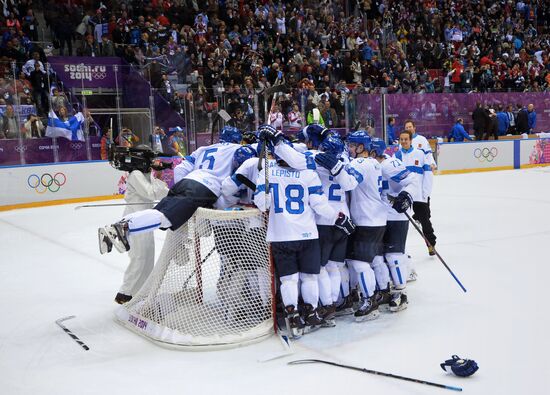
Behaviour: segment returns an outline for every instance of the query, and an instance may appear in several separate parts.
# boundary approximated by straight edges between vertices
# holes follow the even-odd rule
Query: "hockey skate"
[[[349,297],[351,298],[353,305],[353,309],[354,311],[358,310],[361,303],[361,298],[359,292],[357,288],[352,288],[354,289],[350,289],[350,292]]]
[[[110,253],[112,250],[113,244],[109,238],[104,232],[104,228],[99,228],[98,231],[98,237],[100,254]]]
[[[129,233],[128,222],[123,220],[112,225],[106,226],[103,228],[98,229],[99,243],[100,249],[100,253],[103,254],[111,251],[113,245],[120,253],[125,252],[129,250],[130,246],[128,240]],[[108,247],[110,242],[110,248]]]
[[[347,295],[342,301],[336,308],[335,316],[337,317],[352,314],[354,313],[353,305],[353,301],[352,300],[351,295]]]
[[[323,318],[322,319],[326,322],[321,326],[324,327],[332,327],[336,326],[335,319],[336,308],[336,304],[334,302],[333,304],[326,306],[322,306],[318,307],[319,316]]]
[[[375,292],[374,297],[375,302],[379,307],[382,310],[388,310],[389,308],[389,304],[392,299],[392,297],[390,292],[389,285],[387,289],[381,290]]]
[[[304,323],[299,313],[294,306],[290,305],[285,307],[285,322],[288,333],[289,336],[295,339],[300,338],[304,333]]]
[[[374,300],[374,295],[371,297],[362,299],[361,304],[359,308],[354,315],[357,322],[372,320],[378,318],[379,314],[378,306]]]
[[[391,312],[398,312],[407,308],[408,306],[408,299],[406,294],[402,291],[397,291],[391,295],[391,300],[389,304],[389,308]]]
[[[310,333],[316,330],[325,325],[325,321],[319,314],[319,308],[313,308],[313,306],[309,304],[304,304],[304,317],[305,325],[304,332],[305,334]]]

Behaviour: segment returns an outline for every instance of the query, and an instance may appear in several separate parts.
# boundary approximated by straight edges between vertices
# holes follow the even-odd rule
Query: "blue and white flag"
[[[85,119],[83,114],[79,112],[67,119],[67,121],[63,121],[58,118],[54,111],[49,111],[48,124],[46,130],[46,137],[62,137],[74,141],[84,141],[84,136],[82,126]]]

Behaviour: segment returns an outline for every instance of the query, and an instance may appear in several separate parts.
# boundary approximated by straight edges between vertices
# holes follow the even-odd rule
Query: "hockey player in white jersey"
[[[408,275],[407,257],[405,253],[405,248],[409,222],[404,213],[410,209],[413,203],[412,195],[417,187],[418,181],[398,158],[385,155],[386,143],[381,139],[376,138],[372,140],[371,155],[381,164],[382,174],[382,196],[388,210],[388,216],[384,238],[384,257],[378,256],[374,259],[383,262],[385,258],[394,286],[394,292],[390,295],[389,287],[380,287],[377,302],[381,304],[389,304],[390,311],[396,312],[404,309],[409,305],[405,289]]]
[[[285,162],[269,162],[268,177],[268,187],[266,187],[265,168],[259,173],[256,183],[257,187],[253,202],[262,211],[269,210],[269,220],[267,234],[267,239],[271,244],[273,258],[281,283],[281,294],[290,328],[294,335],[299,335],[304,324],[297,310],[298,302],[298,280],[301,280],[301,293],[304,304],[304,320],[307,327],[315,328],[323,324],[323,319],[319,316],[317,307],[319,298],[318,279],[320,268],[320,250],[315,215],[321,216],[347,234],[351,233],[354,227],[348,216],[331,208],[323,191],[322,185],[318,175],[313,170],[296,170],[289,167]],[[270,191],[266,195],[266,188]]]
[[[234,155],[234,164],[238,164],[233,174],[225,179],[222,183],[221,191],[222,197],[229,200],[233,196],[239,195],[238,201],[242,204],[249,205],[253,204],[253,197],[256,187],[255,182],[258,175],[258,159],[256,150],[251,145],[245,145],[237,150]],[[262,145],[255,145],[262,151]]]
[[[411,133],[411,146],[425,154],[424,162],[427,166],[424,167],[423,182],[423,196],[422,200],[415,200],[413,207],[414,215],[412,217],[420,223],[423,232],[426,236],[432,247],[435,246],[436,238],[431,221],[430,198],[433,185],[433,172],[436,168],[436,164],[431,147],[427,139],[417,133],[415,123],[411,120],[407,120],[404,125],[404,130]],[[429,255],[435,255],[434,248],[428,247]]]
[[[240,147],[241,133],[237,128],[225,126],[220,133],[220,142],[209,146],[201,147],[189,156],[179,165],[174,170],[175,185],[169,190],[168,195],[164,198],[152,209],[144,210],[130,214],[117,223],[98,229],[101,253],[109,252],[112,245],[120,252],[128,251],[131,247],[128,238],[130,234],[136,234],[153,231],[158,228],[175,230],[182,226],[194,213],[198,207],[212,207],[217,200],[221,192],[221,183],[227,176],[231,175],[234,152]]]
[[[431,214],[428,202],[431,194],[433,181],[432,165],[430,157],[423,150],[417,149],[412,145],[412,131],[404,130],[400,135],[400,150],[395,153],[395,157],[401,160],[414,177],[418,179],[418,186],[413,195],[413,210],[416,212],[414,218],[418,220],[421,224],[424,235],[431,245],[435,247],[436,237],[430,219]],[[429,249],[430,255],[434,255],[433,249]]]

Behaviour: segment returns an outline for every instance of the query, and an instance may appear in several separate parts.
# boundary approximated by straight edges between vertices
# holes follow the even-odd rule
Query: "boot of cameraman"
[[[128,302],[134,296],[144,283],[153,269],[155,256],[154,233],[150,232],[130,235],[132,248],[127,252],[130,259],[129,264],[123,276],[123,282],[115,298],[115,302],[122,304]],[[137,169],[130,171],[129,175],[126,182],[127,187],[124,199],[128,203],[152,202],[160,200],[166,196],[168,192],[168,187],[163,181],[153,176],[154,167],[160,166],[156,159],[153,159],[148,162],[147,171],[143,172]],[[152,208],[155,204],[138,204],[125,206],[124,216],[139,211]],[[141,145],[135,149],[151,150],[147,145]]]

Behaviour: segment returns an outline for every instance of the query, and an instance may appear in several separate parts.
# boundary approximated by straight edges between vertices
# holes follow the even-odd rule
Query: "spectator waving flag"
[[[69,117],[64,121],[58,118],[54,111],[50,111],[48,118],[48,125],[46,129],[46,137],[62,137],[74,141],[84,141],[84,137],[82,127],[85,117],[80,111],[74,115]]]

